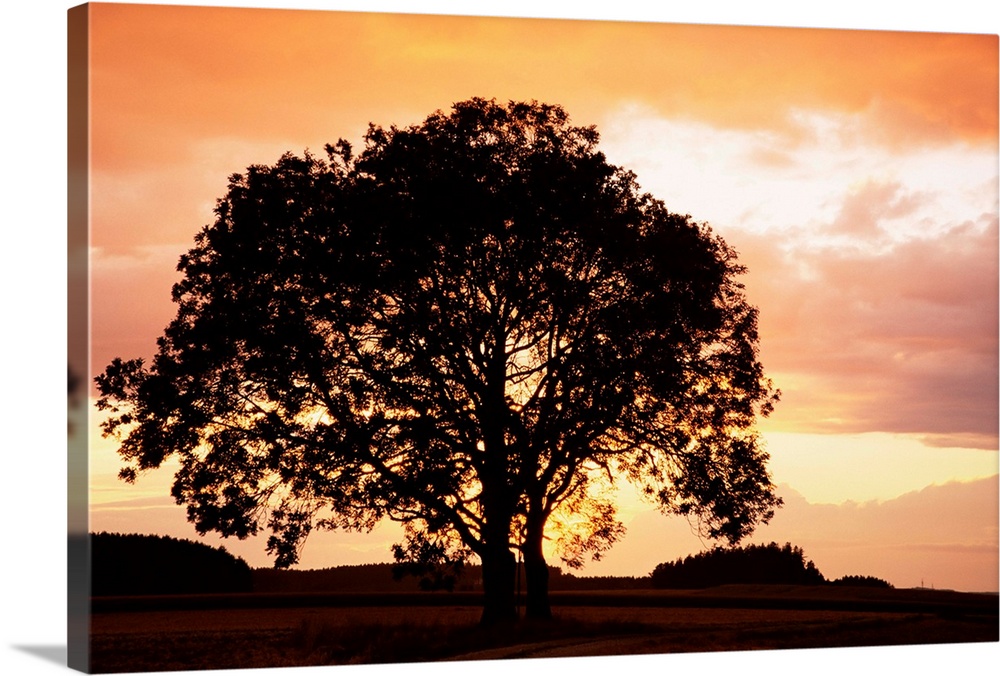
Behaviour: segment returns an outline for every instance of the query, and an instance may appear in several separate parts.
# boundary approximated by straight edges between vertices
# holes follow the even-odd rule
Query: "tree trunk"
[[[505,546],[503,547],[493,547],[482,557],[482,577],[484,596],[484,602],[481,625],[488,626],[513,622],[518,618],[515,602],[515,589],[516,561],[512,552]]]
[[[510,546],[510,535],[512,516],[510,500],[506,499],[504,484],[498,481],[486,481],[497,476],[504,477],[499,471],[491,475],[484,475],[482,497],[484,521],[482,546],[479,553],[482,560],[482,575],[484,603],[481,625],[492,625],[511,622],[517,620],[517,609],[515,599],[515,591],[517,564]]]
[[[505,399],[506,367],[504,324],[498,319],[494,327],[493,345],[488,360],[486,389],[479,417],[483,443],[484,459],[480,475],[483,518],[482,574],[483,580],[484,604],[481,625],[492,625],[514,622],[517,618],[515,591],[517,564],[510,546],[511,527],[517,496],[511,485],[509,454],[505,437],[504,422],[509,414]]]
[[[548,596],[549,582],[549,569],[543,553],[542,546],[544,537],[544,523],[530,517],[527,526],[524,552],[524,564],[526,587],[526,618],[537,619],[551,619],[551,609]]]

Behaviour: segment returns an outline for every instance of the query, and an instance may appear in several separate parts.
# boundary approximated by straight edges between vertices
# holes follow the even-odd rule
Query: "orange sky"
[[[149,356],[173,311],[168,297],[177,257],[188,248],[234,171],[345,137],[357,143],[368,123],[407,125],[471,95],[562,103],[577,124],[596,124],[610,160],[636,171],[640,183],[673,209],[709,223],[737,248],[752,271],[746,279],[751,301],[761,308],[762,358],[785,398],[763,429],[770,437],[775,478],[803,499],[789,502],[789,520],[810,512],[804,505],[885,502],[956,480],[981,495],[980,479],[997,473],[997,239],[998,45],[996,36],[931,34],[222,9],[97,4],[91,6],[93,365],[98,370],[113,357]],[[907,545],[938,551],[997,547],[996,509],[981,512],[979,528],[949,535],[916,526]],[[151,498],[107,479],[117,463],[105,444],[95,441],[95,503]],[[996,574],[997,556],[963,558],[980,580]],[[860,529],[865,551],[883,536]],[[940,569],[961,570],[952,558],[939,557]],[[112,515],[95,508],[95,523]],[[637,506],[629,516],[647,519]]]
[[[811,132],[788,114],[797,109],[866,117],[858,140],[893,147],[957,142],[995,144],[997,136],[996,37],[571,21],[536,20],[108,4],[91,5],[97,38],[93,42],[93,166],[99,189],[104,178],[130,176],[110,214],[95,213],[102,224],[97,246],[176,241],[196,213],[204,220],[204,200],[211,204],[233,163],[247,158],[270,162],[277,149],[320,148],[335,135],[357,140],[369,122],[413,124],[434,110],[474,95],[560,102],[578,122],[602,124],[624,104],[641,104],[667,119],[699,121],[718,128],[762,131],[776,136],[775,153],[806,141]],[[143,183],[167,179],[169,187],[192,192],[200,184],[202,201],[193,205],[170,198],[167,189],[154,206],[144,199]],[[135,223],[148,221],[152,205],[163,227],[150,234]]]

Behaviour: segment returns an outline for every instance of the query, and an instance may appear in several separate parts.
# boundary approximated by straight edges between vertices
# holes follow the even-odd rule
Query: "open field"
[[[326,595],[323,603],[304,604],[299,596],[188,597],[187,608],[175,599],[172,610],[162,609],[163,599],[132,600],[131,610],[95,607],[92,628],[93,669],[98,672],[371,663],[661,653],[998,641],[997,597],[918,590],[856,590],[741,587],[689,592],[553,594],[555,620],[548,623],[523,622],[512,628],[485,630],[477,626],[479,611],[472,598],[454,595]]]

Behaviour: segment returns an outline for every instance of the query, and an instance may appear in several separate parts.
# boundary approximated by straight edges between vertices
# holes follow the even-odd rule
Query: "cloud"
[[[822,111],[859,120],[853,132],[869,146],[899,147],[964,141],[995,146],[997,135],[997,41],[991,36],[588,21],[565,21],[301,11],[237,10],[221,8],[108,5],[92,7],[93,137],[95,167],[129,172],[182,158],[192,140],[225,136],[257,141],[335,142],[336,136],[363,132],[367,122],[408,124],[469,95],[541,100],[563,104],[580,124],[603,123],[611,111],[628,102],[644,105],[667,119],[708,123],[716,129],[777,132],[792,140],[811,132],[800,124],[795,111]]]
[[[830,230],[835,233],[842,233],[867,239],[877,238],[883,234],[882,222],[886,220],[904,218],[911,215],[923,204],[927,202],[927,197],[906,192],[904,186],[895,181],[885,182],[869,180],[851,191],[840,206],[840,212],[830,225]]]
[[[937,237],[916,238],[883,248],[836,248],[803,240],[789,244],[786,251],[777,255],[772,238],[741,233],[734,238],[751,270],[747,280],[751,299],[761,308],[762,359],[785,396],[775,415],[775,421],[789,430],[850,433],[878,431],[923,434],[933,446],[959,438],[975,447],[997,449],[998,360],[997,227],[993,217],[986,226],[963,222]],[[881,204],[891,204],[899,189],[883,190]],[[860,208],[855,201],[847,210]]]

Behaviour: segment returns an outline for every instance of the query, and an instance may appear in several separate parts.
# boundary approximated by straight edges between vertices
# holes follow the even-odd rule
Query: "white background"
[[[0,410],[4,427],[0,473],[4,533],[0,538],[0,609],[3,633],[0,648],[2,674],[54,674],[65,670],[66,513],[65,388],[66,320],[65,266],[66,10],[76,3],[51,0],[16,0],[6,3],[0,25],[3,72],[0,95],[3,136],[0,193],[2,300],[0,306]],[[660,7],[647,0],[553,2],[549,0],[495,2],[355,0],[215,1],[216,5],[310,8],[740,24],[998,33],[998,11],[983,0],[958,0],[919,4],[908,1],[845,0],[820,4],[777,1],[704,0]],[[540,675],[553,670],[588,673],[629,670],[717,673],[727,670],[753,674],[944,673],[958,669],[966,671],[1000,663],[1000,643],[968,646],[792,651],[729,654],[477,663],[477,674],[498,675],[514,669]],[[467,674],[468,665],[407,665],[408,674]],[[336,672],[377,676],[399,673],[400,666],[338,668]],[[279,669],[215,673],[286,675],[316,673],[316,668],[306,671]]]

